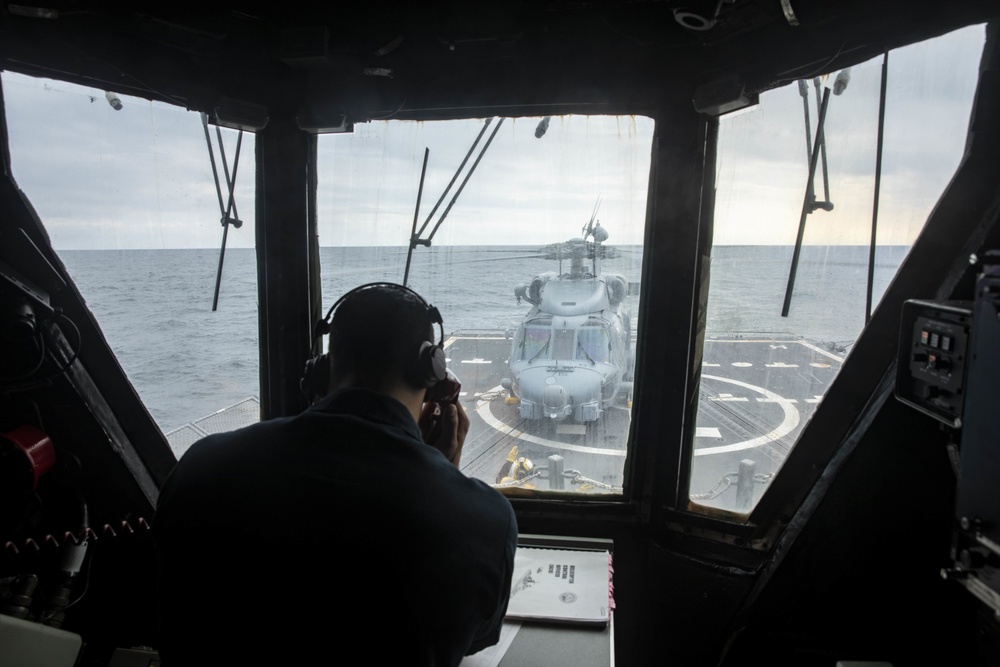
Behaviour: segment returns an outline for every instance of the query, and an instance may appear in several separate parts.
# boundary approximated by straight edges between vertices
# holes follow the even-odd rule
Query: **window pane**
[[[523,334],[518,336],[515,348],[518,352],[516,358],[522,360],[531,360],[542,354],[547,350],[549,341],[551,337],[551,331],[548,327],[544,328],[526,325],[523,330]]]
[[[585,359],[592,362],[610,362],[611,340],[608,330],[602,329],[580,329],[578,332],[578,341],[576,354],[574,358],[579,359]]]
[[[319,146],[319,206],[323,294],[328,303],[359,284],[381,280],[403,283],[425,151],[429,157],[415,230],[432,244],[414,248],[407,283],[443,313],[448,364],[464,384],[462,399],[473,424],[463,452],[462,470],[495,485],[524,457],[532,462],[536,476],[509,482],[538,489],[558,488],[587,493],[620,493],[630,424],[634,324],[629,320],[637,306],[653,121],[642,117],[567,116],[563,117],[424,122],[385,121],[356,126],[354,134],[321,136]],[[548,457],[560,457],[569,477],[546,476],[561,463]]]
[[[113,109],[104,91],[4,72],[3,81],[14,177],[34,205],[59,255],[90,308],[127,375],[179,456],[198,434],[240,426],[259,419],[256,274],[253,246],[254,136],[244,134],[236,170],[235,213],[244,223],[240,229],[229,227],[216,312],[212,312],[223,235],[222,216],[200,113],[119,94],[121,109]],[[234,170],[237,133],[223,129],[228,171]],[[224,173],[214,126],[210,127],[220,180]],[[211,414],[238,403],[239,407],[221,415]],[[196,420],[196,426],[175,431]]]
[[[696,504],[748,512],[775,476],[848,354],[866,322],[869,265],[882,61],[881,57],[834,76],[793,83],[761,95],[760,104],[748,112],[721,119],[718,182],[707,331],[690,493]],[[934,40],[896,50],[889,54],[883,154],[871,299],[874,309],[962,157],[984,39],[983,27],[971,27]],[[813,189],[816,204],[806,216],[803,241],[785,316],[784,309],[808,175],[811,138],[815,140],[819,101],[824,87],[831,87],[825,125],[825,154],[821,149]],[[753,492],[739,492],[741,478]]]

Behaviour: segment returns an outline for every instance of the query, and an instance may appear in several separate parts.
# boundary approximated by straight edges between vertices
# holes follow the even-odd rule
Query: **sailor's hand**
[[[457,403],[441,404],[431,402],[423,404],[419,425],[425,441],[443,453],[452,464],[458,467],[460,462],[463,447],[469,428],[470,422],[464,407]]]

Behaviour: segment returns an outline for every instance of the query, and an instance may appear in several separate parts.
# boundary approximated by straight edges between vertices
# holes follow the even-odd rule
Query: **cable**
[[[370,116],[368,121],[378,121],[389,120],[396,116],[403,108],[407,101],[407,96],[404,96],[403,100],[400,103],[396,109],[387,115],[383,116]]]
[[[130,536],[137,534],[137,528],[147,531],[151,530],[151,526],[145,518],[141,516],[135,519],[136,528],[127,520],[123,520],[114,525],[106,523],[100,526],[96,530],[92,527],[77,530],[76,532],[67,530],[60,535],[49,533],[37,539],[33,538],[26,538],[20,541],[8,540],[3,543],[2,550],[14,556],[20,556],[22,552],[37,553],[47,546],[59,548],[66,543],[78,545],[85,541],[92,542],[110,538],[117,538],[121,532]],[[117,525],[118,531],[114,530]]]
[[[51,379],[65,373],[77,359],[82,348],[82,334],[76,324],[59,309],[55,309],[56,318],[46,320],[41,324],[50,323],[54,321],[65,320],[74,330],[76,338],[76,343],[68,360],[57,369],[30,382],[19,384],[13,384],[30,377],[40,370],[46,356],[45,337],[40,327],[38,336],[42,352],[39,361],[33,370],[26,374],[12,378],[0,378],[1,383],[13,383],[4,387],[4,394],[8,395],[12,392],[28,390],[40,386]]]
[[[18,376],[8,377],[0,377],[0,382],[17,382],[30,377],[39,371],[44,363],[46,354],[45,340],[40,326],[35,335],[37,339],[37,345],[39,349],[39,357],[37,362],[31,370]]]
[[[61,309],[57,309],[56,312],[58,319],[65,320],[73,329],[75,333],[77,342],[72,354],[67,362],[59,369],[45,378],[53,377],[57,375],[62,374],[76,361],[82,348],[82,334],[77,326]]]

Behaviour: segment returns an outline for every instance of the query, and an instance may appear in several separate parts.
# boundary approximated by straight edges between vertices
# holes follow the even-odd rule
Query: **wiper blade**
[[[543,353],[547,350],[551,337],[545,341],[545,343],[542,348],[540,348],[538,352],[534,355],[532,357],[529,361],[530,364]]]

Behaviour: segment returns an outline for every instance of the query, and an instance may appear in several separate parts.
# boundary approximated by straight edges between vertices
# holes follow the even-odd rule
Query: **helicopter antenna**
[[[602,200],[603,195],[599,195],[596,203],[593,210],[592,215],[587,225],[584,226],[581,232],[583,236],[584,240],[586,240],[587,236],[592,235],[593,227],[598,209]]]

